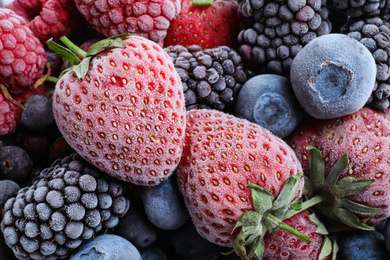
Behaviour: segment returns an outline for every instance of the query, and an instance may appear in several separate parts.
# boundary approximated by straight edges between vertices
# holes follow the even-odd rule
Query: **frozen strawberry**
[[[185,130],[185,119],[184,96],[180,79],[169,56],[157,43],[140,36],[124,36],[123,40],[116,38],[121,46],[106,50],[99,41],[91,46],[79,66],[74,68],[63,75],[57,83],[53,96],[53,107],[55,119],[59,129],[70,146],[83,157],[103,171],[119,179],[143,185],[156,185],[171,175],[178,164],[181,156]],[[81,69],[86,74],[80,75],[74,72],[83,65],[87,65]],[[105,46],[113,46],[113,39],[108,39]],[[84,53],[80,48],[79,53]],[[98,54],[94,53],[98,49]]]
[[[318,207],[322,214],[354,228],[371,229],[385,220],[390,216],[390,185],[389,181],[390,145],[390,111],[378,112],[366,106],[355,113],[337,119],[321,120],[306,118],[292,135],[288,137],[287,142],[294,150],[303,168],[305,175],[309,176],[312,181],[313,192],[322,195],[328,199]]]
[[[149,39],[155,42],[160,43],[165,37],[171,20],[179,14],[181,6],[180,0],[148,0],[142,1],[138,0],[122,1],[116,1],[100,0],[96,1],[82,0],[75,0],[76,5],[87,21],[94,26],[96,30],[108,37],[115,36],[125,33],[134,33]]]
[[[205,49],[221,46],[227,46],[232,48],[236,47],[240,21],[238,14],[238,5],[237,1],[231,0],[183,0],[180,13],[176,18],[172,20],[166,37],[164,40],[164,46],[181,45],[185,47],[193,45],[198,45]]]
[[[203,109],[187,111],[187,123],[185,145],[177,173],[178,185],[198,233],[213,243],[227,247],[235,246],[239,255],[244,245],[240,244],[246,237],[250,237],[248,242],[254,242],[253,248],[262,248],[261,241],[268,229],[274,231],[278,229],[276,222],[268,222],[270,215],[276,214],[275,218],[282,221],[286,211],[293,199],[300,196],[303,184],[300,176],[302,169],[300,164],[291,148],[282,140],[261,126],[216,110]],[[238,234],[232,230],[241,230]]]

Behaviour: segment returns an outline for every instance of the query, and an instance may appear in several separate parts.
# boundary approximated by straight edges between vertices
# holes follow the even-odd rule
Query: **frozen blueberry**
[[[7,200],[11,197],[14,196],[21,187],[15,182],[11,180],[1,180],[0,183],[0,208],[2,208]]]
[[[112,260],[123,259],[142,260],[140,253],[136,247],[130,242],[124,238],[116,235],[110,234],[105,234],[97,237],[76,250],[72,255],[69,260],[94,260],[99,259]]]
[[[310,41],[297,55],[292,62],[290,74],[291,83],[297,98],[304,110],[314,118],[323,119],[335,118],[347,115],[357,111],[363,107],[370,97],[374,87],[376,78],[376,63],[370,51],[361,43],[345,35],[336,33],[324,35]]]
[[[281,138],[284,138],[292,132],[300,122],[302,115],[302,109],[295,96],[289,80],[285,77],[274,74],[261,74],[249,79],[242,87],[238,95],[235,107],[235,115],[244,118],[261,126],[269,130],[273,133]]]
[[[47,128],[54,123],[54,117],[52,107],[52,99],[47,97],[43,95],[32,95],[25,101],[24,106],[25,104],[25,109],[21,111],[20,115],[21,123],[28,129],[34,131],[41,131]]]
[[[141,209],[137,208],[133,208],[127,212],[123,217],[119,223],[117,230],[117,235],[118,235],[128,240],[132,243],[138,248],[144,248],[149,246],[155,242],[158,236],[157,232],[157,228],[148,221],[144,213]]]
[[[339,247],[339,250],[337,255],[337,259],[350,260],[363,260],[370,259],[381,260],[390,259],[390,256],[387,251],[385,246],[384,239],[383,235],[376,231],[354,230],[348,231],[342,231],[337,233],[337,243]]]
[[[173,230],[178,228],[182,226],[187,220],[189,215],[179,193],[178,189],[175,185],[174,179],[170,178],[156,186],[146,187],[142,190],[141,195],[145,211],[148,218],[154,225],[162,229],[169,230]]]
[[[28,180],[32,171],[33,161],[25,150],[17,146],[10,145],[8,146],[1,147],[0,164],[0,179],[7,179],[15,181],[18,185],[25,186],[26,180]]]

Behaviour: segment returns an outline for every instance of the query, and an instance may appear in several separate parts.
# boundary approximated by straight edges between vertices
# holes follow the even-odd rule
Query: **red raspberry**
[[[32,86],[37,79],[42,75],[47,57],[43,46],[28,27],[24,19],[13,11],[6,8],[0,8],[0,82],[6,85],[10,93],[15,95],[21,93],[26,89]]]
[[[179,14],[181,7],[181,0],[144,0],[140,1],[136,0],[122,1],[117,0],[113,1],[103,0],[98,0],[94,1],[88,0],[74,0],[79,10],[84,16],[88,22],[95,26],[96,30],[108,37],[115,36],[125,33],[134,33],[138,35],[149,39],[155,42],[162,44],[161,42],[166,36],[171,20]]]
[[[29,27],[38,39],[44,44],[48,39],[52,38],[57,41],[62,35],[70,36],[75,31],[80,29],[80,23],[84,21],[83,16],[78,11],[73,0],[16,0],[6,6],[17,14],[23,17],[29,23]]]
[[[13,132],[16,128],[16,123],[14,111],[10,108],[14,105],[7,101],[1,93],[0,95],[0,136],[4,136],[9,134]]]

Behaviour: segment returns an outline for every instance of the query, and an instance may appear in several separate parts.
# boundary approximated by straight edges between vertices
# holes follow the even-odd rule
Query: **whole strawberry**
[[[205,49],[221,46],[227,46],[232,48],[236,47],[239,28],[238,3],[233,0],[183,0],[180,13],[176,18],[172,20],[166,37],[164,42],[165,46],[180,45],[187,47],[191,45],[198,45]]]
[[[137,0],[125,1],[111,1],[105,0],[99,1],[79,0],[75,0],[77,7],[88,22],[94,26],[96,30],[108,37],[115,36],[125,33],[133,33],[159,43],[165,38],[171,20],[180,13],[181,4],[179,0],[157,0],[153,1],[149,0],[141,1]]]
[[[187,123],[185,143],[181,160],[177,172],[178,185],[197,231],[204,237],[213,243],[223,246],[230,247],[234,246],[238,254],[242,257],[246,257],[246,253],[242,254],[243,241],[245,237],[250,236],[249,241],[255,242],[253,248],[261,247],[261,240],[268,228],[277,230],[274,222],[258,226],[263,221],[267,221],[269,215],[276,214],[279,218],[283,219],[285,211],[293,200],[300,196],[303,184],[300,177],[301,167],[293,151],[284,141],[260,126],[216,110],[203,109],[187,111]],[[240,246],[233,243],[235,239]]]
[[[343,223],[357,228],[370,229],[370,226],[376,226],[390,216],[390,186],[389,179],[390,173],[389,169],[390,157],[390,111],[377,112],[370,108],[366,107],[355,113],[336,119],[327,120],[305,119],[293,134],[288,137],[287,142],[294,150],[306,175],[322,182],[319,187],[320,192],[326,192],[329,203],[322,205],[323,213],[336,218]],[[321,160],[322,166],[314,165],[310,158],[308,146],[318,148],[317,159]],[[338,161],[344,154],[348,155],[343,167],[337,166],[334,170],[334,165],[339,165]],[[313,169],[321,169],[323,176],[313,175]],[[355,192],[351,192],[345,189],[354,187]],[[341,171],[339,175],[334,175],[335,171]],[[358,218],[345,209],[357,214]],[[379,208],[374,210],[371,208]]]
[[[12,10],[17,14],[23,17],[27,22],[29,27],[37,38],[44,44],[48,39],[53,38],[57,40],[64,35],[68,36],[80,28],[80,24],[84,21],[84,17],[78,11],[73,0],[42,0],[38,1],[34,0],[15,0],[5,6]]]
[[[45,52],[43,46],[37,38],[28,27],[26,21],[20,16],[11,10],[6,8],[0,8],[0,43],[2,47],[0,53],[0,83],[5,85],[10,93],[14,95],[20,94],[27,89],[32,87],[37,79],[42,75],[47,57]]]
[[[267,232],[264,238],[264,249],[263,260],[276,260],[304,259],[306,260],[331,259],[331,256],[336,254],[335,245],[336,245],[335,241],[326,236],[328,232],[323,223],[317,218],[316,214],[312,213],[308,210],[305,210],[283,221],[285,223],[307,235],[312,239],[312,243],[308,244],[284,230],[280,229],[275,233]],[[223,260],[237,260],[240,258],[236,255],[229,255]]]
[[[57,83],[53,96],[53,107],[55,119],[59,129],[70,146],[83,157],[103,171],[119,179],[126,181],[144,185],[156,185],[170,176],[178,164],[181,156],[185,130],[185,119],[184,97],[180,79],[169,57],[158,44],[143,37],[126,35],[119,38],[112,38],[98,42],[91,46],[80,64],[64,74]],[[107,51],[106,47],[114,47]],[[79,53],[84,53],[80,48]]]

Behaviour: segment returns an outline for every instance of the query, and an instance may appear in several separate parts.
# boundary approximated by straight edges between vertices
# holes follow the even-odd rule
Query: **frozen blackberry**
[[[185,98],[186,110],[206,108],[219,110],[226,112],[232,112],[232,110],[236,95],[251,74],[251,72],[244,69],[241,57],[235,50],[225,46],[221,46],[211,49],[203,49],[197,45],[192,45],[187,48],[179,45],[165,47],[165,51],[169,54],[180,77],[182,82]]]
[[[388,108],[390,104],[389,100],[390,94],[390,51],[389,47],[390,43],[390,30],[389,15],[384,15],[365,19],[351,20],[341,27],[341,32],[365,45],[372,54],[376,63],[377,67],[376,82],[371,96],[367,102],[367,105],[376,110],[383,111]]]
[[[329,12],[325,1],[319,0],[288,0],[284,1],[278,0],[239,0],[239,13],[242,17],[241,22],[241,29],[238,35],[238,40],[239,52],[247,66],[258,74],[269,73],[282,75],[289,78],[289,74],[292,60],[303,47],[314,38],[331,32],[332,25],[328,16]]]
[[[105,230],[116,227],[119,223],[119,219],[128,211],[130,203],[126,197],[124,187],[120,181],[109,177],[92,166],[75,153],[65,158],[56,160],[50,167],[43,170],[31,186],[20,189],[15,196],[8,199],[4,205],[4,216],[0,227],[6,243],[13,251],[16,259],[63,259],[68,257],[73,249],[79,247],[82,243]]]
[[[331,9],[337,12],[339,12],[348,17],[357,18],[365,18],[372,17],[387,13],[390,6],[390,0],[331,0],[327,3]]]

